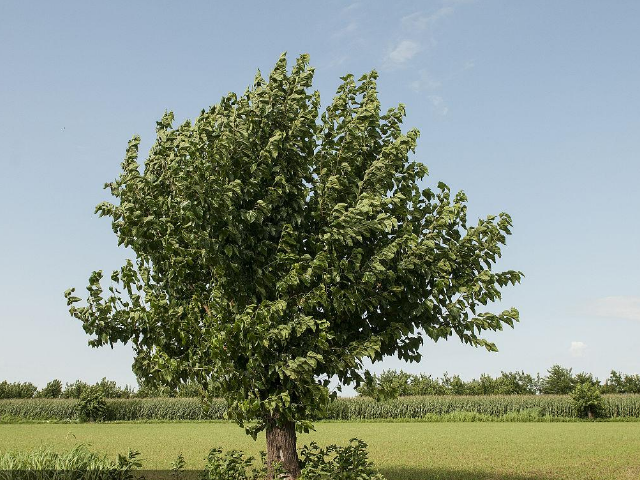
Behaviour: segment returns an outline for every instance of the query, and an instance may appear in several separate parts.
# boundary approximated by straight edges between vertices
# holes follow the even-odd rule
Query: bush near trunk
[[[586,417],[590,419],[603,416],[604,410],[604,404],[602,396],[598,388],[590,383],[581,383],[576,386],[571,395],[574,407],[579,417]]]
[[[80,421],[104,421],[107,417],[107,406],[103,390],[97,386],[93,386],[88,388],[82,393],[80,398],[77,403],[77,415]]]

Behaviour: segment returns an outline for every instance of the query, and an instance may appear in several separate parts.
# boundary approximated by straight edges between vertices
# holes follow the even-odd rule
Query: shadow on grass
[[[450,469],[421,467],[392,467],[390,468],[380,468],[380,473],[384,475],[387,480],[551,480],[551,477],[543,476],[537,473],[525,474],[503,473],[487,470],[468,470],[458,469],[454,470]]]

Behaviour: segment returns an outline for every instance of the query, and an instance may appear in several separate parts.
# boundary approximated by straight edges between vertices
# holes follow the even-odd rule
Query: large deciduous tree
[[[81,321],[93,347],[132,342],[135,352],[134,371],[146,381],[167,384],[191,381],[214,387],[228,400],[228,415],[253,434],[266,429],[268,463],[281,462],[293,479],[299,475],[295,432],[308,429],[330,401],[329,379],[337,378],[343,385],[363,381],[363,360],[377,361],[394,354],[403,360],[418,361],[424,337],[439,340],[456,335],[465,343],[495,350],[495,345],[481,336],[484,331],[496,331],[518,320],[515,308],[496,314],[478,310],[500,298],[500,287],[520,281],[520,271],[492,272],[512,222],[506,213],[480,220],[476,226],[467,226],[465,193],[451,194],[447,185],[421,189],[428,168],[411,158],[419,133],[415,130],[402,133],[403,105],[381,113],[374,71],[357,80],[345,75],[331,104],[320,114],[320,93],[311,91],[313,72],[303,54],[289,73],[284,54],[266,80],[259,75],[241,97],[232,93],[191,121],[173,128],[173,114],[167,113],[157,124],[157,139],[142,167],[138,164],[139,137],[130,140],[119,178],[107,185],[117,202],[97,205],[97,214],[110,217],[119,244],[129,248],[136,257],[111,274],[111,286],[103,290],[101,270],[90,275],[86,305],[77,307],[73,288],[65,293],[72,315]]]

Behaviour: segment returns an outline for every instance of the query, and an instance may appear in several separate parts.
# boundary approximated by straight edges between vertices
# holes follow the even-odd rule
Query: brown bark
[[[268,480],[274,480],[273,464],[277,462],[281,464],[288,476],[280,477],[289,480],[297,480],[301,473],[296,447],[296,434],[294,422],[286,422],[281,425],[277,425],[274,420],[268,422],[266,430]]]

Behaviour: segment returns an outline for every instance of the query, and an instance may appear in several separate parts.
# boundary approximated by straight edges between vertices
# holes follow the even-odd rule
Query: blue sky
[[[422,132],[416,156],[430,168],[429,185],[441,180],[469,195],[470,219],[507,210],[515,224],[499,267],[520,269],[527,275],[521,285],[505,290],[502,307],[516,306],[522,314],[517,328],[492,335],[501,351],[494,354],[461,345],[457,340],[424,345],[422,363],[405,365],[391,358],[373,369],[396,368],[439,375],[446,371],[467,377],[517,370],[544,373],[554,362],[605,378],[611,369],[640,374],[640,224],[638,220],[640,164],[640,2],[552,1],[526,2],[498,1],[345,2],[334,0],[323,2],[46,2],[0,2],[0,205],[2,216],[0,253],[0,379],[44,384],[50,379],[95,381],[104,376],[133,385],[129,347],[92,350],[79,322],[69,317],[62,292],[72,285],[82,290],[92,269],[116,269],[128,253],[118,248],[108,220],[93,216],[94,205],[109,198],[101,186],[117,176],[128,138],[140,133],[144,153],[153,142],[155,123],[166,110],[173,110],[179,120],[193,117],[229,91],[244,92],[258,68],[267,73],[281,52],[309,53],[316,70],[315,84],[325,105],[333,96],[341,75],[378,69],[380,97],[384,107],[407,104],[406,128],[416,127]]]

